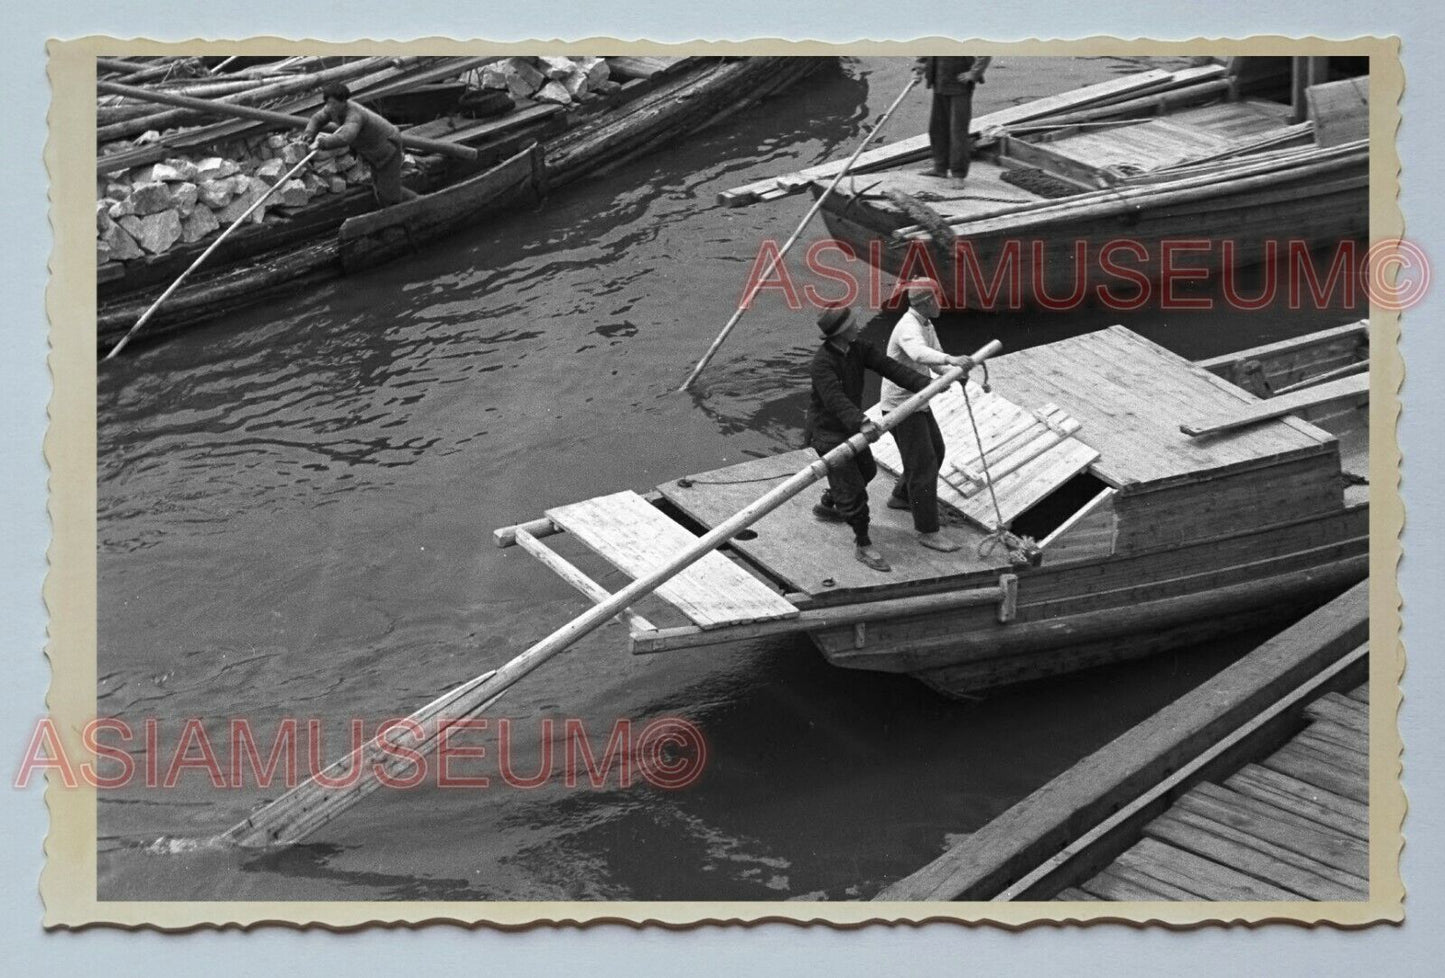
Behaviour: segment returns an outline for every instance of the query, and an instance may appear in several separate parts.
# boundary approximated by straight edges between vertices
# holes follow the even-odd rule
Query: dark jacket
[[[381,115],[353,101],[348,101],[346,117],[341,125],[334,132],[321,135],[319,142],[322,148],[332,149],[349,146],[374,167],[387,163],[394,153],[401,150],[400,134],[398,129]],[[319,131],[331,120],[324,106],[309,121],[306,131],[308,135]]]
[[[962,95],[972,93],[974,84],[957,81],[958,75],[971,69],[976,59],[972,57],[928,57],[919,59],[924,68],[924,78],[926,85],[940,95]]]
[[[865,369],[870,369],[914,393],[930,384],[930,379],[889,357],[869,342],[857,339],[845,355],[830,343],[824,342],[815,354],[810,367],[812,385],[806,423],[807,443],[824,452],[859,432],[865,416],[861,408]]]

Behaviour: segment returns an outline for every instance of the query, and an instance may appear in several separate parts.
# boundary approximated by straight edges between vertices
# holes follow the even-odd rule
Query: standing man
[[[929,405],[924,405],[896,426],[892,432],[902,460],[902,472],[886,505],[895,509],[911,509],[915,529],[921,546],[943,552],[954,552],[961,546],[941,534],[937,495],[937,478],[946,451],[943,437]],[[916,372],[939,375],[948,368],[972,363],[967,357],[948,355],[942,352],[932,319],[940,315],[941,285],[927,278],[910,281],[905,287],[910,307],[895,326],[887,347],[887,356]],[[910,396],[907,389],[886,379],[882,382],[879,403],[885,414],[898,408]]]
[[[861,431],[871,439],[877,437],[878,427],[864,416],[861,406],[865,367],[911,391],[921,390],[929,384],[929,378],[890,359],[870,343],[857,339],[861,327],[851,307],[842,305],[826,308],[817,319],[823,342],[810,363],[811,393],[807,414],[806,438],[820,457]],[[857,560],[876,571],[889,572],[892,568],[870,541],[867,485],[878,472],[871,450],[865,448],[851,459],[828,470],[829,491],[814,511],[820,518],[845,522],[854,530]]]
[[[984,72],[991,62],[991,57],[927,57],[918,59],[915,70],[933,92],[929,132],[933,164],[927,172],[933,176],[963,179],[967,176],[971,146],[970,131],[972,111],[971,100],[974,86],[984,82]]]
[[[401,177],[404,154],[400,133],[396,127],[377,113],[351,101],[349,89],[345,85],[333,82],[323,87],[324,105],[310,119],[304,133],[312,150],[351,147],[368,163],[372,171],[374,195],[382,207],[417,198],[417,194],[403,187]],[[328,126],[334,131],[318,134],[321,129]]]

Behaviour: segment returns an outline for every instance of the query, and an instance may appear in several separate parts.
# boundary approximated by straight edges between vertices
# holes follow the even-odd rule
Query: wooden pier
[[[1358,900],[1368,898],[1368,688],[1363,684],[1347,693],[1328,693],[1304,709],[1311,723],[1279,750],[1222,781],[1200,783],[1183,795],[1169,810],[1145,826],[1142,839],[1097,874],[1055,895],[1057,900]]]
[[[1361,901],[1369,899],[1369,697],[1364,682],[1368,670],[1368,580],[1352,588],[1043,786],[927,865],[883,889],[876,901],[995,900],[1154,900]]]

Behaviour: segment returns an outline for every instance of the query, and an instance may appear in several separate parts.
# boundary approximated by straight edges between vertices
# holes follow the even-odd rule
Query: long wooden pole
[[[226,102],[207,100],[101,81],[96,82],[97,91],[122,95],[153,102],[195,109],[219,115],[262,121],[289,128],[302,128],[308,124],[308,118]],[[404,146],[462,159],[473,160],[477,158],[477,150],[446,141],[409,136],[404,133],[400,137]]]
[[[566,649],[779,506],[863,450],[883,432],[894,428],[946,387],[964,378],[970,367],[996,354],[1002,345],[995,339],[974,353],[967,365],[951,368],[882,419],[872,439],[860,432],[723,522],[658,569],[634,581],[557,630],[487,676],[475,679],[440,697],[407,718],[422,727],[422,736],[386,735],[387,745],[408,747],[420,754],[433,749],[444,721],[459,719],[478,713],[523,677]],[[340,815],[383,783],[382,776],[395,777],[411,768],[413,761],[382,748],[383,734],[378,736],[230,829],[220,839],[241,846],[258,847],[296,843]],[[351,781],[345,788],[327,787],[344,779]]]
[[[772,259],[761,276],[756,278],[736,310],[718,334],[681,386],[679,391],[687,391],[706,367],[726,338],[747,311],[758,291],[771,275],[863,151],[881,132],[898,106],[920,80],[918,76],[914,76],[885,112],[879,121],[860,143],[805,215],[791,236]]]
[[[308,154],[255,201],[229,226],[215,240],[152,304],[106,356],[104,360],[113,359],[153,315],[160,306],[173,294],[192,272],[202,264],[242,222],[246,220],[260,205],[311,161],[319,151],[315,149]]]

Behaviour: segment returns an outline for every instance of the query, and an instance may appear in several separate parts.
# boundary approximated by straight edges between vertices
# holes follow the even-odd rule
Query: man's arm
[[[914,315],[906,315],[895,327],[894,337],[900,349],[913,361],[932,368],[935,373],[939,373],[951,363],[948,356],[931,345],[925,337],[922,325]]]
[[[350,105],[344,122],[335,132],[317,137],[317,143],[320,148],[326,149],[337,148],[351,145],[359,134],[362,126],[362,115],[355,105]]]
[[[960,77],[964,82],[983,83],[984,79],[984,74],[987,68],[991,63],[991,57],[986,56],[976,58],[971,68]]]
[[[848,397],[844,392],[840,378],[832,363],[822,357],[815,357],[810,370],[813,387],[826,410],[836,418],[847,430],[855,432],[859,431],[864,420],[864,414]]]
[[[315,136],[326,124],[330,120],[324,106],[312,115],[304,129],[304,137],[308,140]]]
[[[931,378],[915,371],[888,356],[869,343],[863,343],[863,358],[866,366],[896,384],[915,393],[923,389],[931,382]]]

